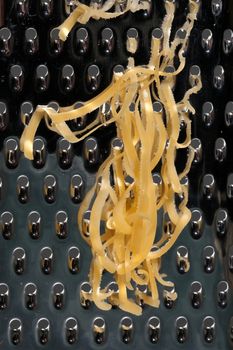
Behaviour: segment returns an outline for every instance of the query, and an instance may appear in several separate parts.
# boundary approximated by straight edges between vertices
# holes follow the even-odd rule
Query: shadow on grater
[[[169,278],[175,282],[178,299],[174,302],[161,293],[162,302],[158,310],[145,305],[142,316],[136,317],[115,308],[107,313],[97,309],[90,300],[91,287],[87,281],[91,253],[78,231],[76,218],[79,205],[87,191],[94,183],[95,171],[108,154],[110,142],[115,135],[114,127],[107,127],[81,144],[72,145],[41,126],[34,144],[34,161],[26,160],[19,150],[19,138],[23,130],[23,122],[28,123],[37,104],[48,104],[55,110],[80,100],[84,101],[94,96],[110,83],[113,69],[120,70],[128,64],[127,35],[137,39],[137,49],[134,54],[136,64],[144,64],[149,61],[152,29],[160,26],[165,13],[163,0],[153,2],[151,13],[128,13],[119,19],[108,21],[91,21],[85,25],[77,24],[66,43],[61,43],[56,28],[67,17],[64,1],[5,1],[4,17],[1,6],[0,53],[0,141],[1,145],[0,202],[1,227],[0,282],[0,343],[3,349],[20,348],[71,348],[70,344],[81,349],[95,349],[101,345],[108,349],[130,348],[141,349],[178,349],[182,346],[188,349],[231,349],[233,335],[232,298],[233,244],[231,238],[231,218],[233,190],[232,163],[230,151],[233,108],[231,100],[231,53],[233,42],[231,5],[217,0],[202,2],[198,19],[191,34],[186,66],[176,85],[177,97],[185,89],[190,77],[190,66],[201,70],[203,89],[198,95],[191,98],[196,110],[192,126],[192,145],[195,149],[195,158],[189,176],[189,206],[192,210],[192,219],[174,246],[163,259],[162,271],[169,272]],[[179,28],[187,12],[187,1],[177,1],[175,29]],[[114,44],[103,47],[101,37],[114,36]],[[137,294],[139,304],[141,293],[145,293],[146,287],[142,285]],[[90,84],[90,77],[93,73],[96,77],[94,87]],[[177,166],[183,166],[182,156],[177,161]],[[117,286],[111,281],[109,288],[117,290]],[[75,127],[82,127],[77,119]],[[191,266],[187,272],[187,262]],[[135,50],[135,44],[129,50]],[[114,304],[114,293],[111,297]]]

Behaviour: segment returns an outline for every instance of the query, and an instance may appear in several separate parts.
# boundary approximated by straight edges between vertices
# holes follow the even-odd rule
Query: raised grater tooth
[[[103,29],[101,33],[101,48],[104,54],[108,54],[107,55],[113,52],[115,43],[114,34],[112,29],[107,27]]]
[[[52,175],[47,175],[44,179],[44,195],[45,199],[48,203],[52,203],[56,200],[57,184],[56,178]]]
[[[32,27],[28,28],[27,28],[25,32],[25,48],[24,46],[25,52],[26,54],[33,55],[38,52],[39,48],[39,39],[38,34],[36,29]]]
[[[16,318],[10,320],[8,328],[9,336],[10,340],[12,344],[17,345],[21,342],[22,338],[22,323],[20,319]]]
[[[203,290],[202,285],[199,281],[195,281],[191,283],[190,294],[191,303],[193,307],[193,308],[198,309],[202,306],[203,298]]]
[[[206,246],[203,250],[203,263],[204,271],[207,273],[212,273],[214,271],[216,258],[216,254],[215,250],[213,246]]]
[[[80,270],[80,251],[78,247],[70,247],[68,253],[68,265],[69,271],[73,274],[75,274],[79,272]]]
[[[78,339],[78,324],[76,319],[71,317],[72,318],[68,318],[65,322],[65,337],[68,344],[74,344]]]
[[[202,159],[202,144],[200,139],[198,138],[193,138],[191,141],[191,145],[194,150],[194,158],[193,162],[194,164],[196,163],[200,163]]]
[[[90,224],[90,220],[91,210],[90,212],[89,210],[85,212],[83,216],[82,225],[82,231],[85,236],[88,237],[90,236],[90,232],[89,228]]]
[[[181,343],[185,343],[187,339],[188,335],[188,321],[186,317],[181,316],[176,319],[176,337],[178,342]]]
[[[194,82],[198,74],[195,74],[198,72],[194,70],[194,66],[195,67],[194,65],[192,68],[191,66],[190,73],[190,83],[192,79],[193,79],[192,83],[189,84],[195,84]],[[165,68],[165,72],[167,73],[171,73],[175,72],[175,67],[172,65],[167,65]],[[173,89],[174,91],[174,86]]]
[[[72,120],[72,125],[75,131],[76,130],[82,130],[86,125],[86,117],[82,118],[76,118]],[[75,103],[74,108],[77,109],[83,107],[83,103],[79,101]]]
[[[194,239],[198,239],[202,236],[203,230],[203,217],[201,211],[198,209],[194,209],[192,210],[191,227],[191,234]]]
[[[38,342],[42,344],[43,345],[47,344],[49,340],[50,336],[50,324],[49,320],[45,318],[42,318],[38,320],[36,328],[37,328],[37,336]]]
[[[158,342],[160,338],[161,332],[161,323],[159,318],[155,316],[152,316],[148,321],[148,334],[150,342],[154,344]]]
[[[45,65],[39,65],[36,69],[36,88],[37,92],[44,92],[48,89],[50,81],[50,74],[47,66]]]
[[[232,52],[233,44],[233,31],[230,29],[226,29],[223,34],[223,49],[224,53],[228,55],[229,54]]]
[[[45,143],[43,139],[39,137],[36,137],[33,144],[33,157],[34,155],[33,162],[33,166],[38,169],[42,168],[45,165],[47,153],[46,151],[46,147]]]
[[[22,92],[24,84],[24,74],[22,66],[17,64],[18,65],[14,65],[10,68],[9,79],[9,85],[12,92],[18,93]]]
[[[153,39],[160,39],[160,41],[163,37],[163,32],[161,28],[157,28],[153,29],[153,30],[151,35]],[[159,103],[158,101],[154,103]],[[180,35],[178,32],[178,36]],[[162,107],[162,104],[161,105]]]
[[[20,114],[21,120],[24,125],[28,125],[34,110],[33,105],[31,102],[32,101],[26,101],[22,103],[20,107]]]
[[[190,268],[189,255],[188,249],[184,246],[181,246],[177,248],[177,258],[176,256],[177,266],[178,272],[182,274],[186,273],[189,269]]]
[[[60,39],[59,36],[59,32],[58,28],[53,28],[50,32],[50,47],[51,53],[57,55],[61,53],[63,48],[63,43]]]
[[[171,234],[173,229],[172,223],[168,215],[167,216],[167,212],[163,217],[163,222],[164,232],[168,233],[166,234]]]
[[[9,289],[8,285],[4,283],[0,283],[0,309],[2,310],[7,308],[9,303]]]
[[[184,186],[188,191],[189,187],[189,178],[186,176],[182,178],[181,181],[181,185]],[[184,198],[183,192],[182,194],[179,194],[180,199],[183,200]]]
[[[215,222],[217,234],[220,238],[224,238],[228,230],[229,219],[228,212],[224,209],[218,209],[217,213],[216,211]]]
[[[58,140],[57,150],[58,158],[59,165],[64,169],[66,169],[70,167],[72,163],[73,157],[73,150],[72,146],[68,141],[63,138],[62,138]]]
[[[202,42],[202,47],[206,54],[210,54],[213,44],[213,34],[211,30],[209,29],[204,29],[202,32],[202,39],[201,44]]]
[[[101,344],[105,342],[106,332],[106,326],[105,321],[102,317],[98,317],[94,319],[92,327],[93,329],[93,333],[94,339],[97,344]]]
[[[121,337],[122,341],[126,344],[129,344],[133,339],[133,334],[134,328],[132,319],[129,317],[123,317],[120,323],[120,327]]]
[[[99,66],[95,64],[91,64],[87,69],[86,76],[86,81],[87,87],[90,92],[94,92],[98,90],[100,86],[101,80],[101,75]]]
[[[68,216],[66,212],[62,211],[58,211],[56,214],[56,233],[59,238],[62,239],[66,238],[68,234]]]
[[[110,120],[112,115],[111,108],[110,104],[107,102],[103,104],[100,108],[99,112],[102,118],[107,121]]]
[[[5,142],[5,160],[7,167],[11,168],[15,168],[18,166],[19,158],[19,147],[18,140],[17,140],[14,138],[8,138]]]
[[[108,299],[109,304],[113,305],[112,306],[112,308],[117,308],[119,304],[118,300],[119,294],[119,290],[118,286],[116,282],[110,282],[107,287],[107,291],[109,292],[110,291],[113,293],[108,297],[107,301]]]
[[[218,16],[222,13],[222,9],[223,5],[222,0],[212,0],[211,2],[212,14],[217,17]]]
[[[147,293],[147,285],[139,285],[136,287],[135,294],[135,299],[136,303],[142,307],[144,306],[144,297]]]
[[[118,64],[114,66],[113,69],[113,75],[115,78],[122,75],[124,73],[125,69],[123,66],[123,65]]]
[[[126,45],[127,51],[131,54],[135,54],[138,49],[139,43],[139,34],[137,29],[135,28],[129,28],[127,32]]]
[[[202,326],[203,328],[203,333],[204,339],[206,343],[212,343],[214,341],[216,333],[216,323],[214,318],[210,316],[208,316],[204,318]]]
[[[74,0],[65,0],[65,10],[67,15],[68,15],[72,12],[73,12],[76,7],[77,7]]]
[[[65,297],[65,289],[63,284],[59,282],[54,284],[52,289],[53,299],[53,303],[55,308],[58,309],[62,309],[64,307]]]
[[[171,297],[175,294],[175,289],[172,287],[165,289],[163,293],[164,305],[167,309],[173,309],[173,308],[175,304],[175,298]]]
[[[84,182],[81,176],[82,175],[76,174],[78,175],[73,175],[71,179],[70,188],[70,194],[71,198],[74,203],[78,203],[82,201],[84,194]]]
[[[40,237],[41,225],[41,218],[40,214],[36,211],[33,211],[29,213],[28,218],[28,230],[29,234],[32,239],[37,239]]]
[[[202,107],[202,119],[205,125],[205,126],[209,127],[213,124],[214,120],[214,107],[212,102],[207,101],[207,102],[204,103]]]
[[[40,11],[43,16],[43,17],[47,18],[51,16],[53,12],[54,6],[54,0],[40,0]]]
[[[20,175],[17,179],[17,190],[18,200],[22,203],[24,204],[28,202],[29,198],[29,186],[30,186],[28,177],[24,175]]]
[[[224,69],[221,65],[217,65],[214,69],[213,80],[213,85],[216,89],[221,90],[223,88],[225,80],[225,74]]]
[[[218,304],[221,308],[225,308],[226,307],[228,303],[229,289],[229,285],[227,281],[220,281],[217,286],[217,296]]]
[[[48,103],[48,107],[53,109],[54,111],[59,112],[60,108],[59,104],[57,103],[59,102],[53,101],[52,101]]]
[[[95,8],[100,9],[101,8],[103,4],[103,0],[90,0],[90,6],[94,7]]]
[[[201,75],[201,71],[199,66],[198,65],[194,65],[190,67],[189,74],[189,82],[192,87],[196,85],[197,77],[200,77]]]
[[[233,102],[231,101],[230,101],[226,104],[225,109],[225,122],[227,126],[232,126],[233,124]]]
[[[229,247],[228,252],[228,267],[231,273],[233,273],[233,245]]]
[[[79,28],[76,32],[76,50],[78,55],[83,55],[87,54],[87,53],[89,49],[90,39],[88,31],[86,28]]]
[[[14,42],[11,30],[8,27],[4,27],[0,29],[0,53],[6,57],[11,55],[13,50],[13,44]]]
[[[141,4],[142,3],[143,3],[147,5],[147,9],[146,10],[142,10],[141,12],[142,18],[149,19],[152,14],[152,13],[154,6],[153,4],[155,3],[151,0],[142,0]]]
[[[64,93],[66,93],[70,92],[74,89],[75,83],[75,74],[73,66],[67,64],[62,67],[61,78],[61,86]]]
[[[90,307],[91,303],[91,296],[92,290],[91,285],[87,282],[83,282],[80,287],[80,302],[81,306],[85,309],[88,309]]]
[[[83,156],[86,162],[87,166],[94,166],[98,164],[100,160],[100,153],[98,143],[96,138],[92,137],[85,139],[84,147]]]
[[[14,270],[16,274],[20,275],[24,273],[25,267],[26,254],[24,249],[20,247],[19,247],[15,249],[14,250],[12,255],[13,257],[13,264]]]
[[[178,29],[176,33],[176,37],[183,40],[183,38],[184,40],[187,34],[187,31],[185,29],[181,28],[179,29]],[[184,50],[185,52],[187,48],[184,48]],[[162,39],[162,35],[161,38],[159,39]]]
[[[1,228],[2,234],[4,239],[9,240],[11,239],[14,231],[14,218],[11,212],[3,212],[1,215]]]
[[[153,103],[153,111],[157,113],[161,113],[162,115],[163,111],[163,107],[162,104],[158,101],[157,101]]]
[[[29,283],[25,285],[24,292],[24,303],[26,308],[30,310],[32,310],[36,308],[37,307],[38,291],[37,286],[33,283]]]
[[[125,10],[127,5],[127,1],[125,0],[118,0],[115,5],[115,7],[116,11],[121,12]]]
[[[202,191],[203,189],[203,195],[205,199],[210,200],[213,198],[215,191],[215,179],[213,175],[211,174],[205,174],[203,178]]]
[[[226,190],[227,196],[230,200],[231,199],[233,198],[233,173],[231,173],[228,175],[227,182],[227,186]]]
[[[153,179],[153,183],[157,186],[159,191],[159,195],[161,195],[162,187],[162,179],[159,173],[155,173],[152,175]]]
[[[117,137],[113,139],[111,143],[111,147],[113,152],[122,152],[124,149],[124,145],[122,139],[121,139]]]
[[[218,138],[215,142],[215,158],[218,162],[222,162],[226,159],[227,151],[227,146],[226,142],[224,138]]]
[[[0,131],[5,131],[8,125],[9,121],[9,117],[8,108],[6,103],[2,101],[0,101]]]
[[[49,247],[45,247],[41,249],[40,254],[40,264],[42,272],[47,275],[51,273],[53,265],[53,252],[51,248]]]
[[[25,17],[27,14],[28,16],[29,10],[29,4],[28,0],[16,0],[15,3],[15,8],[17,16],[21,19]]]

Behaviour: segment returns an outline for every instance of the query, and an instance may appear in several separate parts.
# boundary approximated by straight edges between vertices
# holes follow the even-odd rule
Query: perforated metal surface
[[[161,290],[161,305],[158,310],[145,306],[142,317],[135,317],[116,309],[106,313],[99,310],[92,304],[86,309],[80,305],[80,288],[83,282],[87,281],[91,254],[88,247],[81,238],[77,228],[77,213],[82,197],[94,182],[95,171],[109,150],[109,143],[114,135],[113,128],[104,128],[83,144],[71,146],[47,130],[44,125],[40,129],[35,149],[38,149],[34,163],[25,159],[18,149],[18,139],[23,129],[21,118],[29,118],[33,108],[37,105],[57,101],[54,108],[85,100],[98,93],[110,82],[114,66],[127,64],[126,38],[128,29],[135,28],[139,33],[139,45],[135,56],[137,64],[147,63],[149,57],[150,37],[153,29],[160,26],[165,12],[162,0],[154,2],[150,17],[142,13],[125,15],[121,18],[110,22],[92,20],[85,26],[77,25],[67,42],[63,45],[55,40],[57,31],[49,32],[65,19],[65,9],[63,1],[5,1],[4,15],[1,6],[0,57],[0,217],[1,226],[0,249],[0,348],[5,350],[14,348],[25,349],[64,349],[68,348],[87,349],[156,349],[173,350],[181,348],[190,350],[203,349],[231,349],[233,345],[232,279],[233,265],[232,223],[233,193],[233,157],[231,153],[233,116],[232,88],[233,6],[232,1],[203,0],[197,22],[191,36],[187,57],[187,66],[177,82],[176,95],[180,96],[189,83],[191,65],[198,65],[201,69],[203,89],[192,101],[197,111],[193,119],[193,145],[196,149],[196,157],[189,176],[190,190],[190,206],[193,212],[192,220],[175,245],[163,260],[163,269],[175,283],[178,298],[174,305],[165,301]],[[177,4],[175,31],[182,24],[187,12],[187,1],[179,0]],[[188,255],[191,270],[184,274],[185,264],[177,265],[177,256],[182,257]],[[104,337],[94,334],[96,323],[99,329],[105,329]],[[94,85],[90,81],[90,68],[92,64],[91,72],[98,75]],[[94,149],[94,158],[89,158],[88,148]],[[84,46],[79,43],[83,37],[86,41]],[[178,165],[183,164],[181,153]],[[110,39],[106,46],[105,35]]]

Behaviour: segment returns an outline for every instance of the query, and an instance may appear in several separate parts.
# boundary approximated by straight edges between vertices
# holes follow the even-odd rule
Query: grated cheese
[[[72,143],[81,141],[101,127],[115,123],[117,128],[117,137],[122,140],[122,147],[112,147],[111,153],[98,170],[95,184],[82,202],[78,215],[78,221],[81,234],[92,250],[93,259],[91,264],[89,278],[92,289],[91,299],[101,310],[110,310],[112,306],[109,301],[114,300],[113,305],[117,305],[123,310],[140,316],[143,308],[128,296],[128,291],[133,290],[138,296],[136,285],[147,285],[147,293],[141,293],[140,297],[144,303],[156,307],[160,306],[157,283],[170,288],[175,286],[172,282],[165,280],[165,276],[160,273],[161,259],[173,245],[191,218],[190,211],[187,207],[188,197],[188,188],[180,181],[188,174],[193,158],[194,152],[191,147],[191,122],[188,115],[195,112],[189,101],[190,95],[198,92],[202,86],[200,77],[195,77],[196,84],[187,91],[181,101],[176,102],[173,93],[176,78],[185,66],[184,52],[199,9],[198,1],[189,0],[189,12],[182,29],[187,34],[182,38],[176,36],[171,43],[170,35],[175,11],[175,4],[169,0],[165,2],[166,15],[162,24],[163,38],[152,38],[150,60],[148,66],[134,66],[134,60],[130,58],[128,67],[124,73],[115,75],[110,85],[97,96],[84,103],[82,107],[75,109],[74,105],[60,109],[58,113],[46,106],[38,106],[29,123],[25,128],[20,141],[20,146],[26,157],[33,160],[33,141],[40,122],[44,118],[48,128],[59,134]],[[114,1],[107,1],[104,9],[91,8],[78,2],[75,10],[60,27],[60,39],[65,40],[76,22],[85,23],[91,18],[114,18],[128,11],[137,11],[146,5],[138,1],[128,0],[125,11],[112,13],[108,12]],[[84,130],[72,132],[66,122],[76,118],[84,118],[91,112],[99,108],[107,102],[111,107],[111,119],[103,120],[102,114],[98,113],[96,120],[88,125]],[[157,214],[161,207],[171,222],[171,232],[162,232],[162,238],[158,239]],[[176,153],[179,148],[188,148],[187,163],[184,170],[179,175],[175,165]],[[113,275],[119,289],[118,293],[101,287],[102,274],[105,270]],[[161,169],[162,187],[153,182],[152,171],[161,161]],[[153,101],[158,101],[164,106],[165,123],[162,114],[153,110]],[[179,144],[180,125],[183,121],[186,125],[186,140]],[[84,212],[91,210],[87,234],[84,229],[83,220]],[[179,59],[179,67],[171,72],[166,71],[167,66],[173,66],[177,54]],[[177,293],[165,290],[166,297],[173,301],[177,298]],[[176,193],[183,199],[177,208],[175,202]],[[100,228],[101,222],[105,222],[105,231],[101,235]],[[110,172],[112,168],[114,185],[110,182]],[[126,180],[130,177],[131,181]]]

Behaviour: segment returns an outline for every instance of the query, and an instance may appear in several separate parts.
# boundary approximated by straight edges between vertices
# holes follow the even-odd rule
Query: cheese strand
[[[184,55],[192,29],[198,13],[199,5],[195,0],[189,0],[189,12],[181,30],[184,35],[176,35],[172,43],[170,36],[175,13],[175,3],[165,1],[166,15],[162,24],[163,38],[152,38],[151,47],[151,56],[147,66],[134,66],[134,60],[130,57],[127,69],[121,74],[114,75],[111,83],[106,89],[79,108],[75,108],[75,104],[61,108],[58,112],[46,106],[38,106],[29,123],[24,129],[20,142],[20,147],[26,157],[33,160],[33,143],[37,129],[43,118],[48,128],[62,136],[72,143],[79,142],[97,130],[113,123],[116,125],[117,135],[122,144],[120,148],[113,143],[110,154],[97,171],[95,183],[82,202],[78,214],[78,221],[80,233],[90,247],[92,256],[89,278],[92,289],[91,300],[101,309],[106,311],[112,308],[111,301],[124,311],[137,315],[142,314],[142,307],[138,300],[153,307],[158,307],[160,303],[157,284],[169,289],[164,291],[166,297],[175,300],[177,296],[176,292],[170,290],[175,287],[172,282],[165,280],[165,275],[161,273],[161,259],[172,247],[190,220],[191,214],[187,206],[188,200],[188,188],[182,181],[189,171],[194,157],[194,152],[190,145],[191,141],[191,121],[188,113],[196,113],[190,102],[190,95],[198,93],[202,86],[200,75],[195,78],[195,85],[186,91],[181,101],[176,101],[174,95],[176,79],[185,66],[186,60]],[[141,9],[148,10],[148,3],[135,0],[127,0],[124,12],[109,12],[116,1],[108,0],[101,8],[85,6],[76,0],[77,7],[59,28],[61,40],[65,40],[76,22],[85,23],[91,18],[98,19],[106,19],[115,18],[129,11],[135,12]],[[179,175],[175,163],[178,149],[187,149],[187,160],[183,170]],[[102,276],[105,271],[118,283],[118,292],[109,290],[102,286]],[[77,118],[87,118],[87,126],[81,131],[72,131],[67,122]],[[110,106],[111,115],[108,121],[98,110],[107,102]],[[90,210],[90,218],[87,230],[83,224],[84,213]],[[165,220],[163,228],[158,225],[158,213],[160,209]],[[185,125],[185,137],[183,142],[179,142],[181,124]],[[152,174],[155,170],[160,173],[161,183],[155,182]],[[160,102],[163,108],[161,112],[154,111],[154,102]],[[97,111],[95,120],[88,122],[88,116],[92,111]],[[147,285],[147,293],[140,292],[138,286]],[[127,291],[134,291],[136,298],[130,299]]]

